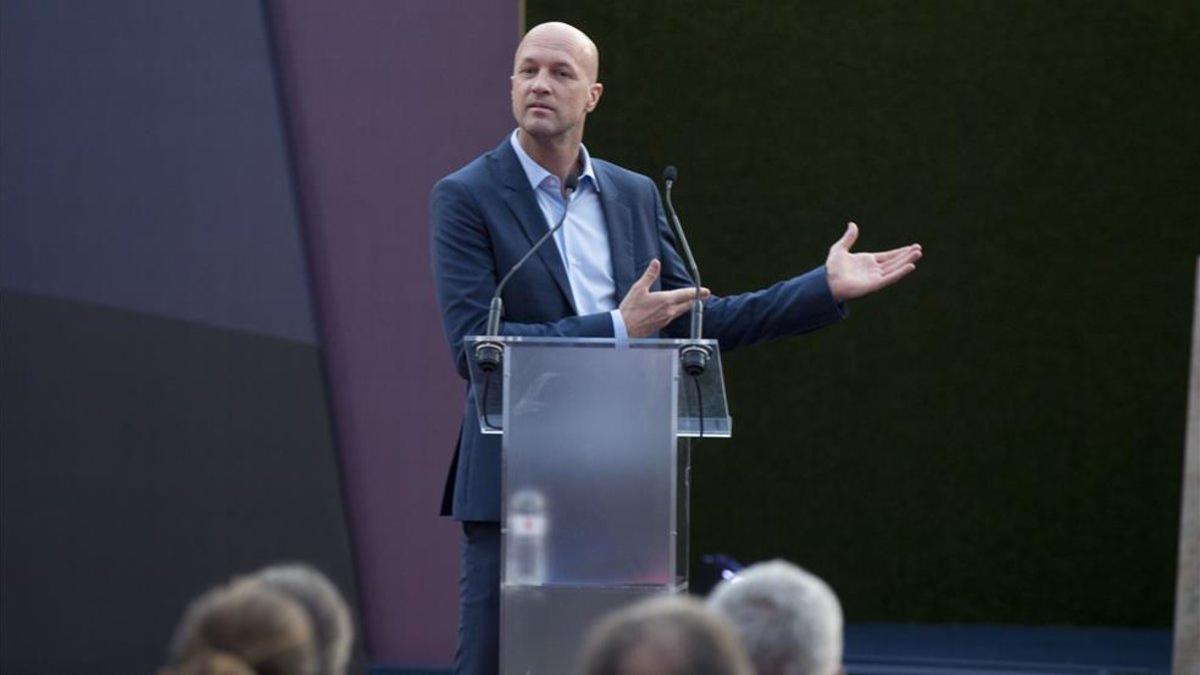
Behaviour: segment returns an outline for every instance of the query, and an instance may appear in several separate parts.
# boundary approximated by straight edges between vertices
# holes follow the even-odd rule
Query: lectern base
[[[671,588],[656,585],[650,586],[601,587],[591,586],[508,586],[501,589],[501,675],[560,675],[575,672],[587,632],[600,617],[611,611],[628,605],[650,596],[671,592]]]

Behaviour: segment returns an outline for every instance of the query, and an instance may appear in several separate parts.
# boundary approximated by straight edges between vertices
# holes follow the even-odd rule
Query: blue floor
[[[1171,632],[1163,630],[1007,626],[853,624],[846,627],[845,661],[849,675],[871,675],[932,673],[937,674],[1067,673],[1121,675],[1132,674],[1166,675],[1170,672]]]
[[[1171,633],[1166,630],[964,625],[852,624],[846,627],[844,662],[850,675],[1170,675]],[[371,669],[372,675],[432,675],[450,672],[446,670],[377,666]]]

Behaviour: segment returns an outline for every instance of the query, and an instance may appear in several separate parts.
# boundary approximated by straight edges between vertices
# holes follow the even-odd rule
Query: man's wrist
[[[840,282],[836,275],[829,270],[828,265],[825,265],[825,278],[827,287],[834,302],[840,304],[844,302],[839,290]]]
[[[612,320],[614,337],[618,343],[627,342],[629,338],[628,330],[623,317],[619,308],[611,311],[610,313]]]

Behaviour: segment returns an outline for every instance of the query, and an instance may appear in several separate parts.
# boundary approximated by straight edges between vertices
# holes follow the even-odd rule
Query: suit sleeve
[[[485,330],[489,305],[503,272],[497,270],[491,241],[479,206],[465,185],[447,177],[434,186],[431,196],[431,259],[437,300],[445,331],[458,373],[465,379],[469,376],[463,341],[466,336],[482,334]],[[504,335],[565,337],[613,337],[613,323],[609,312],[568,317],[557,321],[542,323],[501,322],[500,333]]]
[[[801,334],[835,323],[847,314],[844,304],[835,301],[829,289],[825,267],[821,266],[799,276],[779,282],[765,289],[724,297],[713,295],[705,302],[703,337],[718,340],[722,352],[773,339]],[[669,289],[691,286],[695,284],[677,248],[673,230],[668,223],[657,189],[652,182],[648,181],[652,193],[663,266],[661,277],[662,288]],[[671,323],[664,331],[669,337],[688,337],[690,322],[690,312]]]

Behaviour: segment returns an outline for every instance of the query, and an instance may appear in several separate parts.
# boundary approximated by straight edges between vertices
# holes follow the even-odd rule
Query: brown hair
[[[191,603],[184,614],[171,645],[170,654],[172,666],[162,672],[180,675],[317,675],[317,661],[311,624],[303,608],[295,601],[255,580],[236,580],[229,584],[212,589]]]

